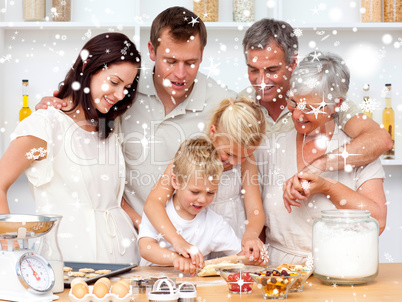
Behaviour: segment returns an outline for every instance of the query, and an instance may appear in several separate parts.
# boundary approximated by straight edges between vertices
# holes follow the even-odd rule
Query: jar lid
[[[370,211],[366,210],[359,210],[345,209],[337,210],[325,210],[321,211],[321,213],[322,217],[345,218],[361,218],[365,217],[370,216]]]

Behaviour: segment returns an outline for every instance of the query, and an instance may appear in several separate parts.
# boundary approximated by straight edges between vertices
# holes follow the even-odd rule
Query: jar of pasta
[[[328,210],[321,212],[321,218],[314,221],[313,229],[313,256],[315,269],[314,275],[323,282],[327,284],[350,285],[362,284],[372,280],[378,275],[378,247],[379,225],[375,219],[371,218],[369,211],[353,210]]]
[[[361,0],[361,21],[364,22],[381,22],[382,20],[382,10],[381,6],[382,4],[382,0]]]
[[[52,11],[53,21],[71,21],[71,0],[52,0]]]
[[[402,0],[384,0],[384,22],[402,22]]]
[[[44,0],[23,0],[23,19],[26,21],[39,21],[44,19],[46,14],[46,1]]]
[[[254,7],[255,5],[254,0],[233,0],[233,21],[236,22],[254,22]]]
[[[193,11],[202,21],[207,22],[216,22],[218,21],[219,11],[219,0],[193,0]]]

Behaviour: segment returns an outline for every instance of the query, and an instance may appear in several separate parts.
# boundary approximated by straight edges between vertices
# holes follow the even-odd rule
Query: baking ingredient
[[[384,22],[402,22],[402,0],[384,0]]]
[[[389,150],[384,153],[384,159],[394,159],[395,157],[395,115],[394,111],[392,107],[391,98],[391,84],[385,84],[384,95],[385,93],[385,107],[382,114],[382,123],[384,128],[390,135],[393,143],[393,147]]]
[[[23,19],[26,21],[39,21],[44,19],[45,18],[46,10],[46,1],[44,0],[23,0]]]
[[[231,292],[238,293],[243,292],[241,293],[250,292],[252,291],[252,287],[253,281],[249,274],[247,273],[243,273],[237,272],[239,273],[229,274],[228,277],[228,281],[229,289]]]
[[[89,293],[89,291],[88,286],[85,286],[85,284],[81,282],[78,283],[73,286],[75,287],[72,287],[72,294],[79,299],[83,298],[85,295]]]
[[[109,289],[107,285],[103,282],[99,282],[95,284],[93,290],[93,294],[99,298],[103,298],[108,292],[109,294]]]
[[[80,283],[84,284],[88,289],[88,286],[86,282],[81,278],[79,277],[77,277],[73,279],[70,284],[71,288],[73,288],[76,284]]]
[[[214,22],[218,21],[219,13],[219,0],[193,0],[193,11],[199,18],[205,22]]]
[[[128,294],[129,290],[125,284],[122,282],[120,281],[114,284],[113,285],[111,289],[111,293],[116,294],[119,298],[123,298],[124,297]]]
[[[361,231],[351,228],[338,228],[334,231],[333,226],[324,224],[321,220],[315,224],[313,232],[314,244],[314,257],[315,273],[323,276],[343,279],[354,278],[360,278],[375,275],[378,268],[378,230],[374,224],[361,227]]]
[[[19,112],[19,120],[20,122],[27,117],[32,113],[31,109],[29,108],[28,99],[28,87],[29,81],[27,80],[22,80],[22,89],[23,101],[23,105]]]
[[[70,21],[71,19],[71,0],[52,0],[52,7],[51,12],[52,10],[53,21]]]
[[[382,17],[381,0],[361,0],[361,21],[364,22],[381,22]]]
[[[253,22],[254,20],[254,0],[233,0],[233,20],[236,22]]]
[[[108,278],[104,277],[103,277],[99,279],[95,282],[95,286],[98,283],[104,283],[108,288],[109,289],[110,289],[111,283],[111,282]]]

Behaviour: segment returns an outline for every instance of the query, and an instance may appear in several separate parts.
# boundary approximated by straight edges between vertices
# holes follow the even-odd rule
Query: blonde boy
[[[208,138],[202,137],[189,139],[182,143],[173,160],[172,182],[175,192],[166,205],[166,212],[176,229],[186,241],[197,247],[205,258],[212,252],[223,252],[226,256],[241,253],[241,242],[231,227],[225,222],[221,216],[207,208],[214,198],[223,170],[222,162],[218,153]],[[177,269],[184,272],[194,274],[197,268],[190,259],[182,256],[175,252],[171,244],[163,239],[163,235],[157,232],[144,213],[139,235],[139,245],[142,258],[139,265],[172,265]]]

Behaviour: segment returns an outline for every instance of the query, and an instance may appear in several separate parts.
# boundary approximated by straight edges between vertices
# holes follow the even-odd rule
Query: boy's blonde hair
[[[208,178],[209,182],[219,183],[221,175],[223,171],[223,165],[219,155],[212,143],[206,136],[185,140],[180,146],[173,160],[173,171],[179,184],[186,184],[194,172],[196,177]]]
[[[253,100],[244,96],[240,96],[238,99],[234,100],[232,98],[228,98],[221,101],[218,107],[215,111],[209,124],[208,131],[212,125],[215,125],[219,132],[228,134],[228,137],[241,146],[253,148],[254,147],[258,147],[264,138],[266,130],[266,122],[264,114],[258,104]]]

